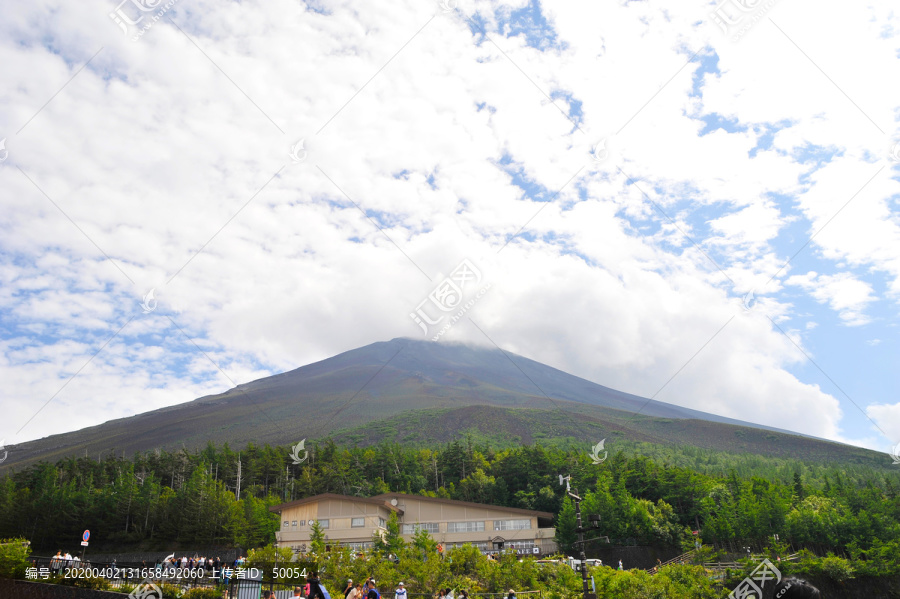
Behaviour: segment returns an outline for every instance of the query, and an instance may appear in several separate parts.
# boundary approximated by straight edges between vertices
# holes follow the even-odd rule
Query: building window
[[[486,530],[484,521],[475,521],[473,522],[449,522],[447,532],[452,533],[479,532]]]
[[[531,529],[531,523],[530,519],[517,519],[515,520],[498,520],[494,521],[494,531]]]
[[[343,544],[348,547],[352,550],[358,552],[373,548],[373,543],[369,542],[350,542],[350,543]]]
[[[293,521],[292,522],[292,528],[297,528],[298,524],[299,523],[295,520]]]
[[[469,542],[465,543],[453,543],[448,546],[452,548],[468,546],[472,546],[476,548],[481,551],[489,551],[490,547],[488,543],[484,542]]]
[[[415,524],[403,524],[402,529],[402,534],[412,535],[416,533],[417,529],[421,529],[431,534],[439,533],[439,527],[438,523],[417,523]]]
[[[386,527],[386,522],[384,518],[379,517],[378,521],[379,523],[379,527],[384,528]]]
[[[351,527],[364,527],[365,525],[365,519],[366,518],[362,517],[351,518]]]
[[[528,541],[507,541],[504,546],[504,548],[509,549],[522,550],[526,550],[530,552],[534,548],[534,543],[533,539]]]
[[[328,529],[330,524],[330,520],[328,519],[318,519],[319,526],[324,529]]]
[[[283,528],[288,528],[289,526],[289,521],[284,521],[283,524]]]

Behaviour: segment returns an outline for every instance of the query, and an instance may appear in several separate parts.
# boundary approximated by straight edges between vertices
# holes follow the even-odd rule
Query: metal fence
[[[715,550],[724,552],[728,555],[748,555],[747,548],[749,548],[751,554],[760,553],[764,553],[766,548],[773,543],[770,539],[761,540],[739,541],[739,540],[704,543],[704,547],[712,546]],[[842,548],[821,544],[814,544],[810,543],[794,545],[793,543],[785,543],[792,554],[802,549],[808,550],[820,557],[824,557],[831,553],[837,556],[849,559],[850,555]]]
[[[94,553],[89,557],[95,561],[110,562],[114,560],[118,562],[137,563],[146,563],[149,567],[174,552],[169,550],[167,551],[158,551],[103,553]],[[175,551],[177,558],[184,556],[190,558],[204,557],[213,558],[219,557],[224,562],[230,564],[240,556],[247,555],[242,548],[212,547],[195,548]]]

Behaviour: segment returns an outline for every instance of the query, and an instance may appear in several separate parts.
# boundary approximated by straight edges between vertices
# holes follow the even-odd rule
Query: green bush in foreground
[[[105,577],[93,575],[90,570],[78,570],[73,572],[68,576],[58,576],[50,579],[57,584],[79,588],[95,590],[110,590],[112,587],[110,583]]]
[[[722,589],[710,579],[706,570],[702,566],[679,565],[663,567],[659,573],[652,575],[642,570],[619,571],[605,566],[591,569],[596,584],[598,597],[605,598],[638,599],[717,599],[722,596]]]
[[[457,593],[463,589],[469,593],[505,593],[510,587],[519,592],[541,590],[546,599],[580,599],[582,591],[582,576],[563,563],[539,563],[532,557],[520,557],[513,552],[505,552],[496,559],[489,559],[476,548],[470,545],[448,549],[442,560],[435,549],[436,543],[426,532],[420,530],[412,542],[394,547],[395,552],[383,555],[376,551],[365,552],[365,559],[354,558],[347,548],[335,548],[316,559],[322,582],[334,597],[339,597],[348,578],[358,582],[374,576],[382,593],[390,593],[402,579],[410,593],[433,593],[436,589],[449,587]],[[608,567],[591,568],[588,574],[593,576],[599,599],[625,598],[642,599],[713,599],[723,596],[723,588],[710,579],[710,573],[700,565],[665,566],[656,576],[642,570],[618,571]]]
[[[181,597],[181,599],[222,599],[223,595],[223,591],[217,589],[201,588],[196,588],[190,590]]]
[[[28,559],[30,552],[30,547],[24,538],[13,538],[11,539],[0,539],[0,578],[11,578],[24,579],[26,574],[25,570],[30,565]]]

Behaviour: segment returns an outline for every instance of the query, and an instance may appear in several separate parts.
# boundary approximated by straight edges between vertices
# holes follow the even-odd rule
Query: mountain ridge
[[[113,449],[129,454],[161,448],[200,447],[211,441],[239,446],[250,442],[285,445],[303,438],[315,439],[423,409],[442,410],[481,406],[511,410],[534,409],[566,415],[570,422],[558,428],[562,437],[585,437],[586,432],[578,423],[582,418],[627,430],[636,438],[648,434],[648,428],[666,420],[680,422],[683,435],[690,437],[704,430],[716,437],[722,437],[712,425],[750,429],[832,443],[790,431],[710,414],[618,391],[501,349],[400,338],[373,343],[285,372],[244,383],[219,394],[203,396],[195,400],[16,445],[10,448],[9,460],[0,467],[22,466],[42,460],[50,461],[73,455],[99,455]],[[679,441],[670,435],[663,438],[666,443]],[[691,445],[691,438],[681,440]]]

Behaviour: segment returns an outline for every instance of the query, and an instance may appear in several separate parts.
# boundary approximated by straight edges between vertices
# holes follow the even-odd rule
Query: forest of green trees
[[[570,551],[574,535],[574,507],[559,484],[558,474],[571,474],[572,485],[582,493],[584,513],[601,515],[601,533],[616,542],[677,546],[694,541],[691,531],[699,528],[703,542],[767,540],[777,533],[782,542],[801,546],[813,543],[894,569],[900,549],[900,471],[795,462],[695,449],[637,445],[610,455],[604,463],[593,466],[585,451],[533,445],[501,450],[459,440],[431,450],[388,444],[365,448],[340,447],[328,439],[312,447],[307,462],[294,466],[287,447],[249,446],[239,452],[210,444],[202,451],[155,452],[126,459],[110,456],[102,460],[70,457],[55,464],[42,463],[0,478],[0,537],[25,537],[39,553],[72,546],[86,527],[92,530],[92,548],[115,550],[197,548],[210,546],[259,547],[272,543],[279,521],[267,508],[286,501],[326,492],[363,496],[395,491],[539,510],[557,514],[557,538],[563,550]],[[239,463],[241,471],[239,498],[237,476]]]

